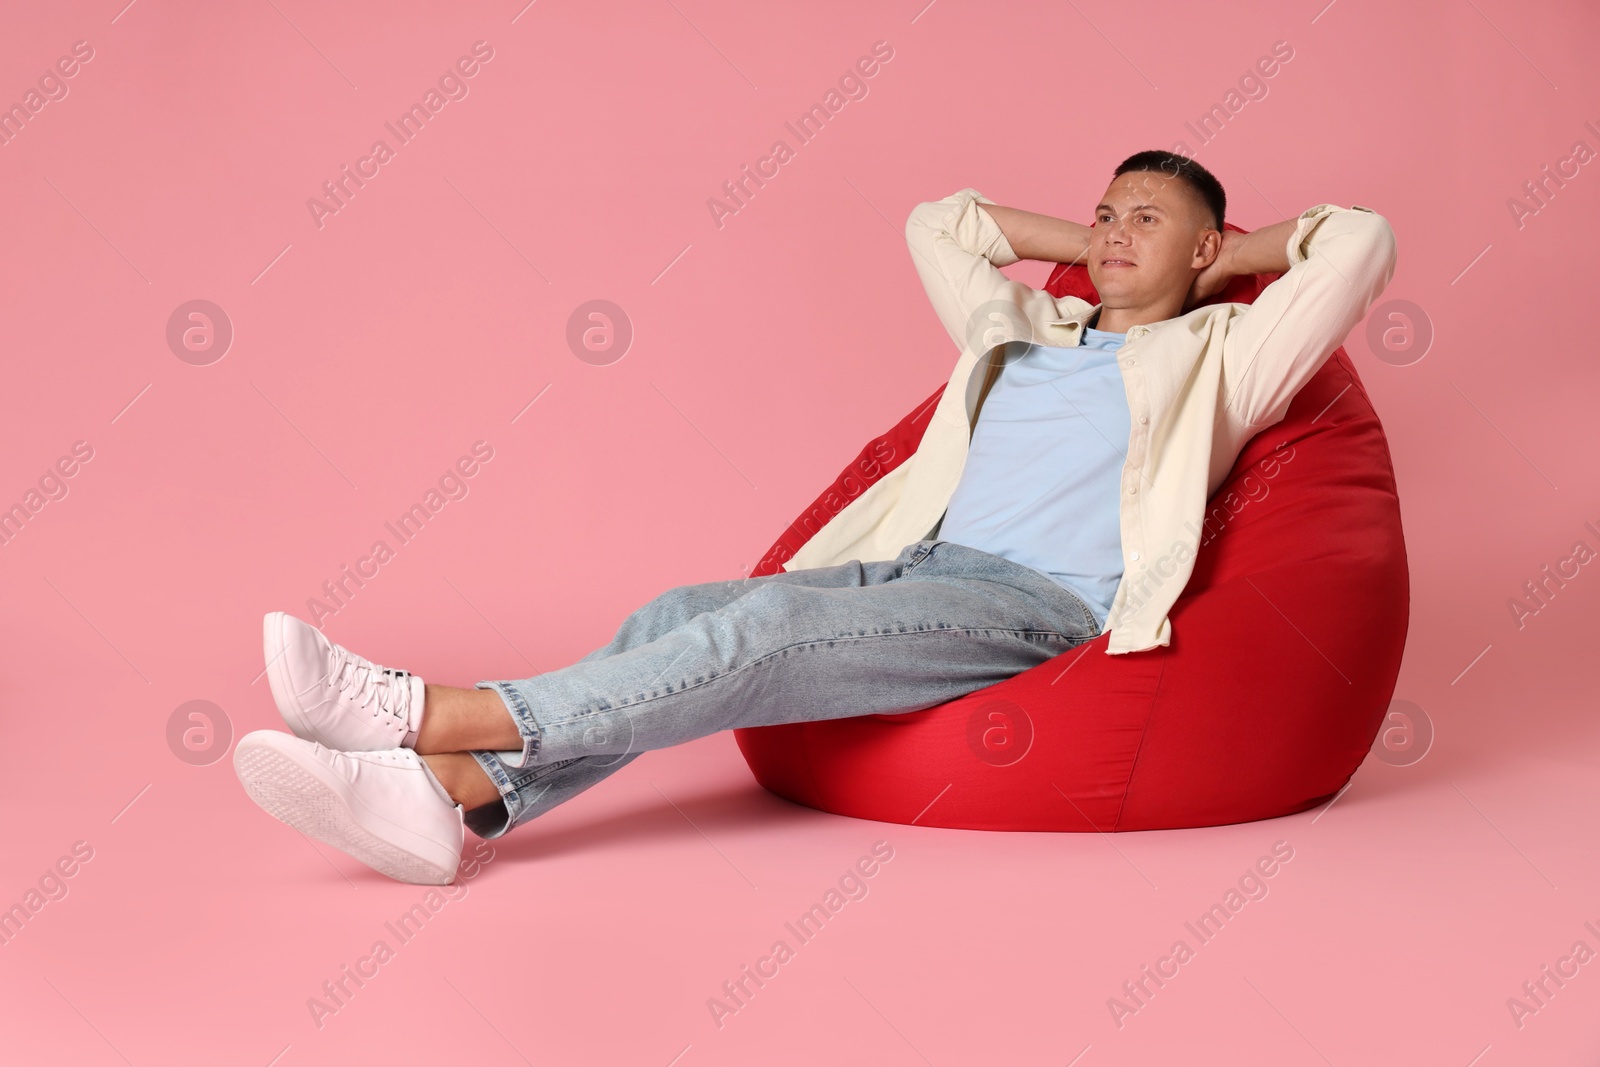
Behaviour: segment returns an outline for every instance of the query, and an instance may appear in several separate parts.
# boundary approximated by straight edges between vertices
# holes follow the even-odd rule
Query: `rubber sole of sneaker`
[[[235,769],[248,795],[274,818],[357,859],[390,878],[411,884],[442,885],[453,882],[459,865],[459,855],[452,856],[449,847],[422,837],[367,810],[349,797],[347,784],[317,763],[308,763],[280,746],[269,737],[242,739],[235,751]]]

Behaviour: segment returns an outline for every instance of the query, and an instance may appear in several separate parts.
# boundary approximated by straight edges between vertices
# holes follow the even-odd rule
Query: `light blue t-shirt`
[[[985,400],[969,448],[966,464],[935,538],[976,548],[1036,569],[1083,600],[1103,627],[1124,569],[1120,533],[1120,479],[1131,428],[1130,412],[1115,355],[1127,335],[1086,328],[1078,347],[1033,346],[1003,368]]]

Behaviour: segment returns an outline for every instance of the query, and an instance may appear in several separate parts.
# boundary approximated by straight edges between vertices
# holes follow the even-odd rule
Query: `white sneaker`
[[[464,811],[451,800],[415,752],[407,748],[368,752],[342,752],[280,732],[263,730],[249,733],[239,741],[234,754],[234,767],[249,796],[273,817],[350,855],[393,879],[413,884],[444,885],[455,880],[464,843]]]
[[[382,667],[328,640],[314,627],[283,612],[271,612],[264,617],[264,651],[270,688],[283,719],[297,736],[342,751],[372,751],[414,746],[424,706],[424,680],[406,671]]]

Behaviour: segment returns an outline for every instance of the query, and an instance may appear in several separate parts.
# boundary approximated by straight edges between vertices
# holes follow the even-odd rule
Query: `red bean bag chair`
[[[1007,680],[944,704],[918,711],[736,729],[736,743],[761,786],[799,804],[858,818],[954,828],[1029,831],[1118,831],[1194,827],[1257,820],[1300,812],[1329,801],[1345,785],[1370,749],[1393,694],[1408,628],[1409,577],[1392,465],[1382,427],[1349,357],[1341,346],[1297,394],[1284,419],[1250,440],[1211,500],[1193,575],[1171,612],[1172,644],[1146,651],[1106,655],[1107,633]],[[776,542],[752,574],[771,574],[852,498],[916,450],[944,386],[866,449]],[[1057,265],[1045,290],[1099,302],[1084,267]],[[1276,275],[1237,278],[1211,301],[1251,302]]]

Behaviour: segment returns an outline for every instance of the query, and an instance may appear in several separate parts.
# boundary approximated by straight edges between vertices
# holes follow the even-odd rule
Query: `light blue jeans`
[[[467,826],[482,837],[495,838],[575,796],[646,752],[734,728],[921,710],[1005,680],[1099,635],[1098,618],[1078,596],[1035,569],[953,541],[923,540],[909,545],[892,561],[858,561],[737,580],[693,584],[669,589],[629,615],[610,642],[570,666],[525,679],[476,683],[500,693],[524,742],[521,752],[473,752],[503,800],[466,813]]]

